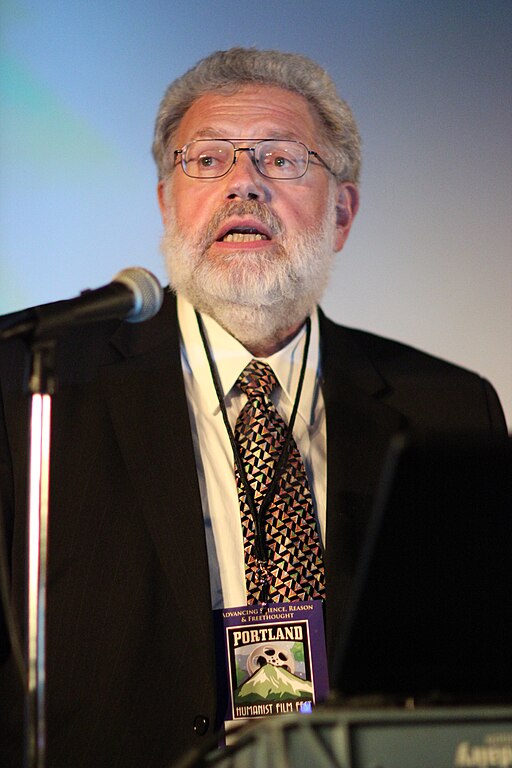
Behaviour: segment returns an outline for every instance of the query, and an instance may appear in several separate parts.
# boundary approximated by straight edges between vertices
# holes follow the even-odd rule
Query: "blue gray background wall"
[[[512,3],[508,0],[350,0],[293,0],[226,3],[201,0],[0,0],[0,313],[77,294],[81,289],[106,284],[119,269],[136,263],[148,267],[165,279],[159,251],[160,225],[155,196],[155,174],[149,151],[154,115],[166,84],[210,51],[235,45],[273,47],[309,54],[327,68],[357,116],[364,142],[362,208],[345,250],[340,254],[324,307],[335,320],[397,338],[486,374],[495,383],[512,426],[512,118]]]

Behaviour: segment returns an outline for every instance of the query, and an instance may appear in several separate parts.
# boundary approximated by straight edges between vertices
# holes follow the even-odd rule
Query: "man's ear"
[[[168,214],[167,210],[166,191],[165,181],[162,180],[158,182],[157,189],[157,195],[159,207],[161,214],[162,220],[165,227],[167,224],[167,218]]]
[[[336,206],[336,224],[335,251],[341,250],[347,238],[359,207],[359,192],[357,186],[350,182],[340,182],[337,189]]]

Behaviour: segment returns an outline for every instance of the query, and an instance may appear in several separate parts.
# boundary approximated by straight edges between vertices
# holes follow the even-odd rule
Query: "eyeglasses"
[[[293,140],[269,139],[258,140],[250,139],[197,139],[174,151],[175,164],[179,157],[184,173],[190,177],[202,179],[211,178],[219,178],[227,174],[236,163],[238,152],[249,152],[253,162],[259,173],[268,178],[288,180],[301,178],[307,172],[311,157],[316,158],[331,174],[336,175],[317,152],[306,147],[302,142]],[[253,143],[253,146],[236,146],[234,142]]]

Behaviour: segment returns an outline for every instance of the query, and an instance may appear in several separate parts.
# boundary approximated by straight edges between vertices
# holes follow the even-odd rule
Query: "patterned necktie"
[[[292,436],[289,454],[265,518],[267,545],[269,554],[268,571],[270,582],[269,601],[294,601],[321,598],[325,597],[325,583],[322,554],[311,494],[302,458]],[[253,359],[239,376],[237,384],[249,399],[240,413],[235,428],[235,436],[249,483],[253,491],[257,511],[271,482],[286,439],[287,427],[269,397],[277,383],[273,371],[268,365]],[[235,465],[244,539],[246,580],[249,605],[260,600],[259,566],[255,553],[255,526],[246,497],[244,486]]]

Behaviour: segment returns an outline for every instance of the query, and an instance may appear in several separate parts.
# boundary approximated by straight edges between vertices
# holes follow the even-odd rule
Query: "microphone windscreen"
[[[142,322],[149,319],[158,313],[163,303],[163,290],[159,281],[153,273],[146,269],[141,267],[131,267],[122,270],[113,278],[113,282],[120,282],[127,286],[132,292],[134,296],[134,306],[125,320],[134,323]]]

